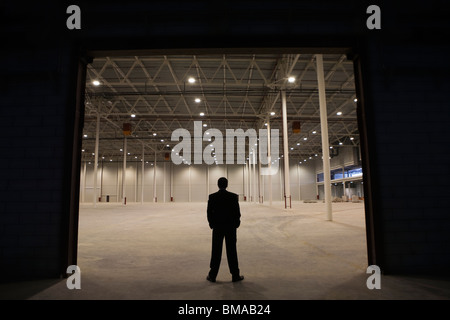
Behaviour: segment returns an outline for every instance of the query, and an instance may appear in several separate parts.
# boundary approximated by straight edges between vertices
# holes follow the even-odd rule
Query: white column
[[[206,195],[206,200],[210,199],[209,198],[210,189],[209,188],[209,165],[206,165],[206,186],[207,190]]]
[[[122,204],[126,205],[126,194],[125,185],[126,169],[127,151],[127,138],[125,135],[124,139],[123,156],[123,160],[122,179]]]
[[[166,200],[166,164],[164,161],[163,166],[163,201],[165,204]]]
[[[97,196],[98,198],[97,192],[97,188],[98,170],[97,172],[98,167],[98,163],[99,143],[99,133],[100,119],[100,115],[98,112],[97,115],[96,132],[95,149],[94,172],[93,171],[94,177],[94,194],[93,205],[96,206],[97,202]]]
[[[141,167],[141,204],[145,203],[144,202],[144,173],[145,169],[144,148],[144,144],[142,144],[142,157],[141,162],[142,160]]]
[[[285,208],[291,208],[291,195],[290,191],[289,168],[289,159],[288,140],[287,121],[286,98],[286,94],[284,90],[281,90],[282,113],[283,123],[283,139],[284,171],[284,190],[285,204]]]
[[[327,220],[332,220],[332,213],[331,190],[331,180],[330,169],[329,148],[328,128],[327,119],[327,112],[326,99],[325,86],[323,66],[323,58],[321,54],[316,54],[316,64],[318,84],[319,97],[320,111],[321,133],[322,145],[323,161],[324,181],[324,186],[326,209]]]
[[[269,201],[271,207],[272,205],[272,175],[271,166],[272,162],[271,153],[271,134],[270,119],[267,120],[268,140],[268,173],[269,171],[268,180],[268,185]]]
[[[156,184],[156,167],[157,153],[155,148],[155,152],[154,167],[153,184],[153,201],[156,202],[157,202]]]
[[[85,200],[86,184],[86,161],[84,161],[83,174],[82,185],[81,198],[81,202],[84,202]]]
[[[172,203],[173,199],[173,162],[171,162],[170,167],[170,200]]]
[[[258,202],[261,203],[262,203],[262,198],[261,193],[262,189],[261,184],[261,161],[258,161]]]
[[[191,168],[189,164],[188,167],[188,201],[191,202]]]
[[[249,154],[248,157],[248,191],[249,201],[252,202],[253,200],[253,196],[252,179],[252,167],[251,154]]]
[[[252,175],[253,179],[253,201],[256,202],[257,200],[257,184],[256,167],[256,163],[255,150],[253,149],[252,157],[253,167],[253,171]]]

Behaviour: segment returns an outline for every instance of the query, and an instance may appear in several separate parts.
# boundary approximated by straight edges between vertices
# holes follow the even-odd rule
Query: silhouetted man
[[[223,239],[225,238],[227,258],[230,272],[232,275],[232,282],[244,280],[244,277],[240,275],[236,246],[237,238],[237,229],[240,225],[240,209],[238,201],[238,195],[227,191],[228,180],[222,176],[218,181],[219,191],[209,195],[207,211],[207,217],[209,225],[212,230],[212,249],[210,266],[210,270],[206,280],[215,282],[219,269],[222,255]]]

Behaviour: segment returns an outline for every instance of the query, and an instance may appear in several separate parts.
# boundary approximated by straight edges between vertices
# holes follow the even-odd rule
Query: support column
[[[174,200],[173,197],[173,162],[170,162],[170,201],[172,202]]]
[[[209,186],[209,165],[207,165],[206,168],[206,200],[210,199],[209,198],[210,191]]]
[[[125,135],[124,139],[123,154],[123,160],[122,179],[122,204],[126,205],[126,195],[125,184],[126,170],[127,152],[127,138]]]
[[[273,202],[272,193],[272,173],[271,166],[272,162],[271,151],[271,134],[270,119],[267,120],[268,140],[268,173],[269,171],[268,179],[269,179],[268,183],[269,203],[271,207],[272,205],[272,200]]]
[[[281,90],[282,113],[283,123],[283,139],[284,171],[284,188],[285,208],[291,208],[291,194],[290,190],[289,169],[289,158],[288,141],[287,120],[286,99],[286,95],[285,90]]]
[[[142,157],[141,162],[142,160],[141,167],[141,204],[145,203],[144,202],[144,179],[145,163],[144,154],[144,150],[145,148],[143,143],[142,145]]]
[[[167,202],[166,201],[166,164],[164,161],[163,166],[163,203]]]
[[[316,54],[316,64],[318,84],[320,111],[321,134],[322,144],[323,161],[324,181],[324,186],[326,209],[327,220],[332,220],[332,213],[331,190],[331,177],[330,170],[329,147],[328,129],[327,118],[327,112],[326,99],[325,86],[323,66],[323,58],[321,54]]]
[[[257,201],[256,197],[257,193],[257,184],[256,167],[256,163],[255,150],[253,149],[252,157],[253,167],[252,178],[253,176],[253,201],[255,202]]]
[[[82,184],[81,197],[81,201],[83,204],[85,200],[86,184],[86,161],[84,161],[83,173]]]
[[[99,142],[99,133],[100,119],[100,115],[101,114],[97,113],[96,132],[95,148],[94,173],[93,171],[94,177],[94,194],[93,205],[96,206],[98,198],[97,192],[97,188],[98,170],[97,172],[98,166],[98,162]]]
[[[191,202],[191,168],[189,164],[188,167],[188,201]]]
[[[157,202],[156,184],[156,167],[157,153],[155,148],[154,168],[153,183],[153,201],[156,202]]]
[[[258,195],[259,203],[263,203],[263,201],[261,193],[262,189],[261,184],[261,161],[258,161]]]

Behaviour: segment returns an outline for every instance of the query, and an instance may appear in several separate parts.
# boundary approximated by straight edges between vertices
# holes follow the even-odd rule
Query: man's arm
[[[207,218],[209,225],[211,229],[213,228],[213,224],[212,222],[213,218],[212,217],[213,213],[212,206],[212,200],[210,195],[208,199],[207,210]]]
[[[241,216],[239,202],[239,195],[236,194],[235,208],[234,209],[236,221],[236,227],[237,229],[240,225],[240,218]]]

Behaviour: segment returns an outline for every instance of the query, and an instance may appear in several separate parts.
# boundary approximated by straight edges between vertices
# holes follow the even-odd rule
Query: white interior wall
[[[269,202],[269,176],[261,176],[261,185],[258,187],[258,165],[255,170],[257,176],[253,176],[253,167],[238,164],[228,165],[175,165],[168,161],[166,162],[158,162],[156,166],[156,194],[158,202],[170,202],[172,197],[174,202],[203,202],[208,200],[208,194],[218,191],[217,180],[221,177],[227,177],[229,181],[228,190],[239,195],[240,201],[244,201],[244,195],[249,202],[250,190],[254,196],[253,201],[257,202],[259,187],[265,203]],[[122,188],[122,162],[100,162],[98,167],[97,194],[102,196],[101,202],[106,202],[109,195],[109,202],[121,202]],[[315,169],[314,162],[304,164],[290,163],[290,180],[292,200],[299,200],[312,199],[316,197],[315,177]],[[141,202],[142,186],[141,178],[142,174],[142,163],[138,161],[129,161],[126,168],[125,189],[127,202]],[[80,201],[86,203],[93,202],[94,191],[93,186],[93,177],[94,165],[86,163],[86,172],[84,172],[84,161],[80,171]],[[154,166],[147,162],[144,166],[144,202],[152,202],[154,195]],[[284,201],[284,179],[282,165],[276,174],[271,177],[272,185],[272,201]],[[252,182],[251,187],[248,182]]]

